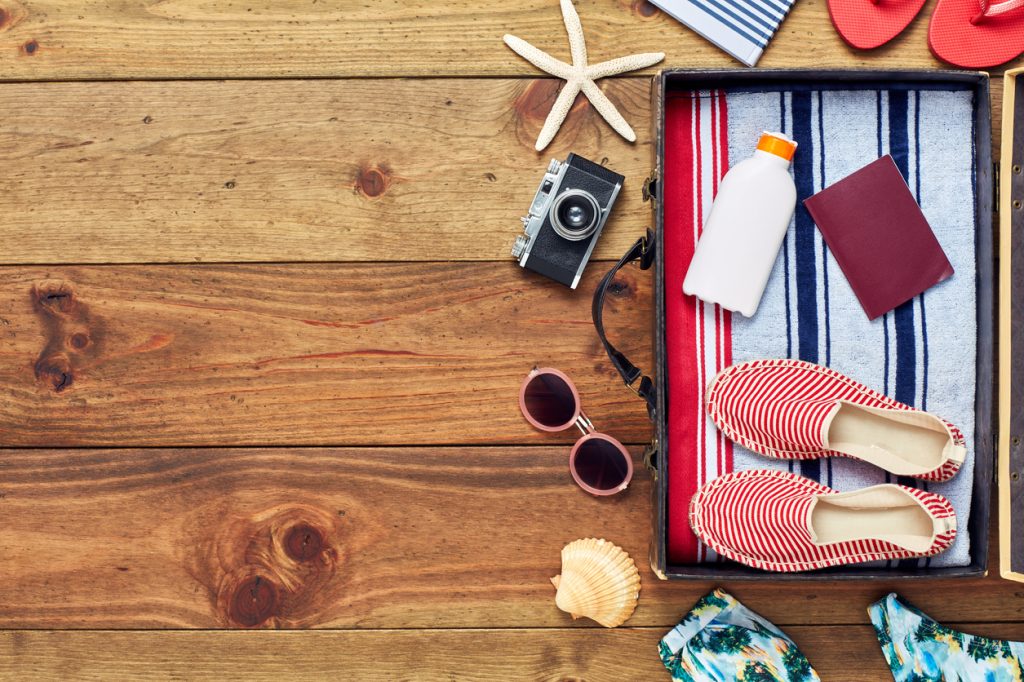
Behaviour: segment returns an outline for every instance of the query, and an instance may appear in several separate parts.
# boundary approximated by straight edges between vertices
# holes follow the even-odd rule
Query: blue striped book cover
[[[796,0],[649,0],[655,5],[740,61],[748,66],[754,66]]]

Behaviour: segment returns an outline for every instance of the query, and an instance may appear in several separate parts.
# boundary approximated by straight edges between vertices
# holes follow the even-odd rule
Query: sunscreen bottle
[[[753,316],[757,309],[795,209],[796,189],[788,168],[798,145],[783,134],[764,132],[761,137],[753,156],[732,167],[723,178],[684,280],[683,292],[748,317]]]

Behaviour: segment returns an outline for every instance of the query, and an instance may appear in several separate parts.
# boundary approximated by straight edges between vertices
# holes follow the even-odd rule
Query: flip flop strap
[[[1019,9],[1024,7],[1024,0],[1005,0],[993,3],[988,0],[980,0],[981,12],[972,20],[971,24],[976,24],[985,18],[989,18],[999,16]]]

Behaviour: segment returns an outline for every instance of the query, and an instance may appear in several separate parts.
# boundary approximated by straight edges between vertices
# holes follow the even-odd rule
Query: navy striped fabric
[[[973,100],[969,92],[924,87],[917,89],[816,89],[797,87],[779,93],[753,89],[728,93],[730,162],[747,157],[761,130],[777,128],[799,142],[792,169],[798,195],[796,212],[758,313],[751,320],[733,316],[733,362],[779,356],[797,358],[836,369],[904,403],[932,411],[956,424],[967,434],[969,450],[973,451],[975,329]],[[874,321],[868,321],[802,201],[884,154],[891,154],[957,271],[953,278]],[[785,468],[842,491],[889,480],[884,472],[847,459],[776,462],[738,448],[735,468]],[[952,482],[929,486],[950,498],[957,510],[965,544],[927,562],[934,566],[967,564],[967,529],[973,461]],[[894,478],[894,482],[927,489],[922,481]]]
[[[754,65],[789,11],[794,0],[652,0],[653,3],[747,65]]]

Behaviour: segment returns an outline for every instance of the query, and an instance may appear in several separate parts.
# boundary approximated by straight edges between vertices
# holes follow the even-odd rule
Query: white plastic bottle
[[[723,178],[684,280],[683,292],[748,317],[756,312],[789,224],[795,211],[796,189],[788,167],[798,144],[781,133],[764,132],[761,137],[753,156],[732,167]]]

